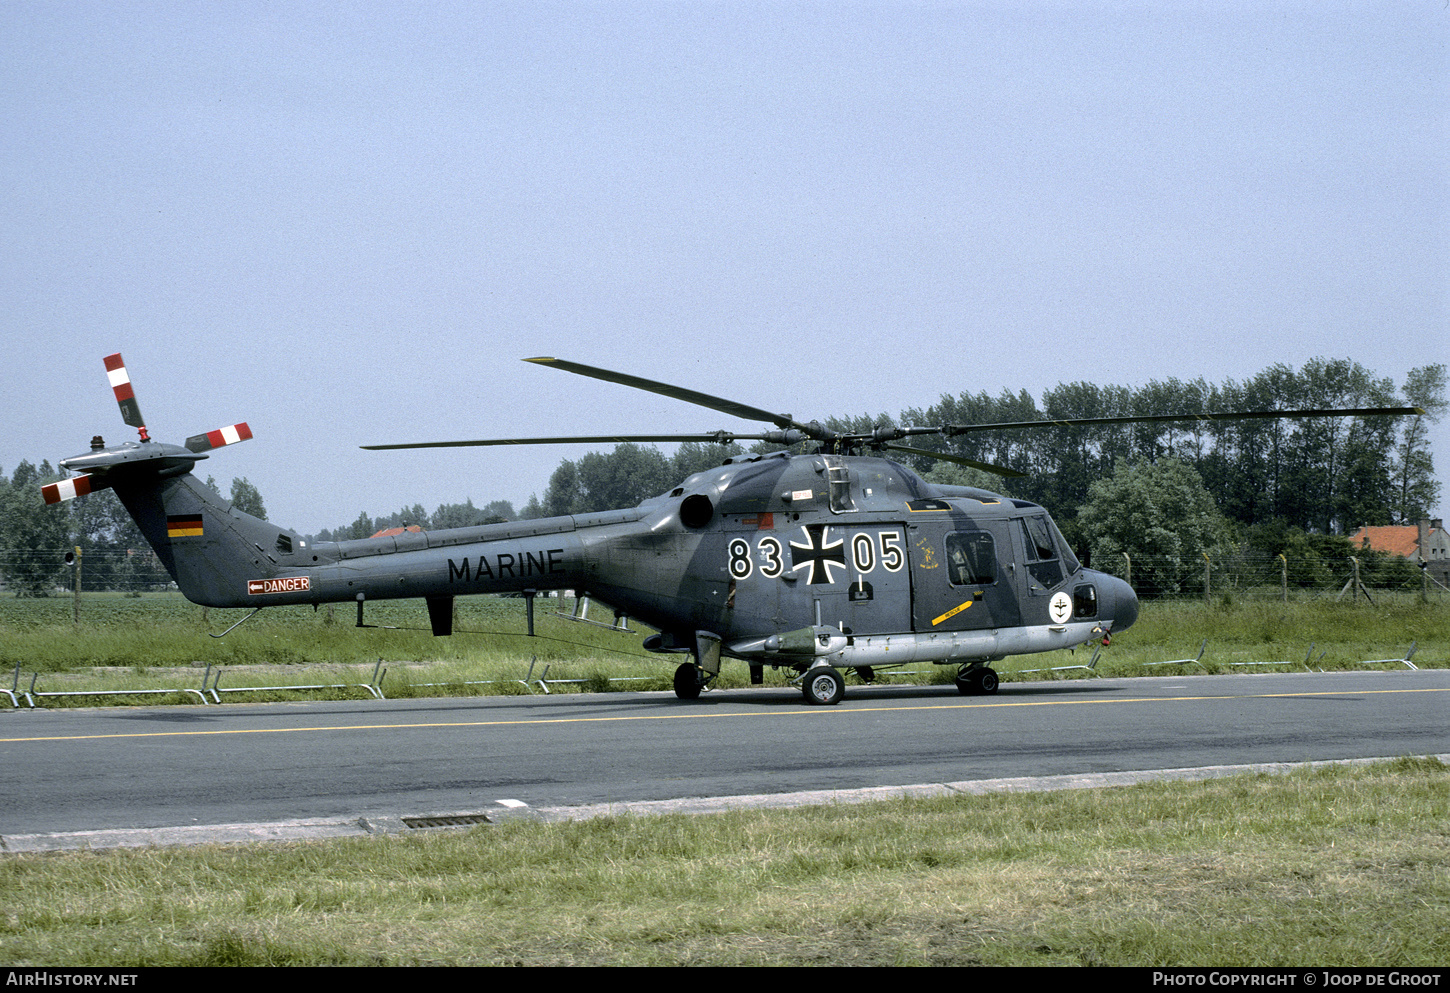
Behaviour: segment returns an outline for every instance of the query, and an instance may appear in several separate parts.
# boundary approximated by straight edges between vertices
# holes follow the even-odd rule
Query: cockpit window
[[[1056,539],[1057,546],[1060,551],[1067,574],[1071,575],[1077,573],[1081,567],[1080,563],[1076,558],[1074,553],[1054,522],[1049,517],[1048,522]]]
[[[1044,517],[1029,517],[1023,521],[1029,540],[1028,549],[1029,557],[1038,560],[1048,560],[1058,558],[1051,534],[1048,528]]]
[[[1050,525],[1046,515],[1017,519],[1023,537],[1029,575],[1034,582],[1033,592],[1046,592],[1063,582],[1064,574],[1053,537],[1054,528]]]

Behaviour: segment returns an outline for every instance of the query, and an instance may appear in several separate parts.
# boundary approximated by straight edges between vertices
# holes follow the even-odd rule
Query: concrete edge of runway
[[[709,814],[732,810],[784,808],[816,805],[851,804],[907,797],[926,797],[1113,787],[1153,781],[1197,781],[1250,773],[1286,774],[1299,769],[1389,762],[1398,756],[1296,763],[1270,763],[997,779],[865,788],[596,804],[566,807],[531,807],[518,801],[503,801],[484,810],[465,812],[422,812],[418,814],[304,819],[268,822],[0,835],[0,853],[30,853],[69,850],[300,841],[446,830],[518,819],[553,822],[622,815]],[[1450,765],[1450,753],[1426,756]]]

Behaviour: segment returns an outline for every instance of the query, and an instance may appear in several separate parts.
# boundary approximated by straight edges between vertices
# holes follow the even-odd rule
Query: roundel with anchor
[[[1053,595],[1049,603],[1049,615],[1054,624],[1065,624],[1072,617],[1073,605],[1070,596],[1064,591],[1059,591]]]

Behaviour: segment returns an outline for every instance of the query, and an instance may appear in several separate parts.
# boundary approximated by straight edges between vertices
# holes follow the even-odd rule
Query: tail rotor
[[[195,453],[200,453],[253,438],[250,428],[246,422],[239,423],[188,438],[183,446]]]
[[[123,422],[129,426],[137,428],[142,443],[150,441],[149,435],[142,416],[121,354],[118,352],[103,358],[108,378],[121,411]]]
[[[187,470],[211,450],[251,439],[253,435],[248,423],[242,422],[187,438],[184,447],[154,442],[150,437],[139,407],[122,355],[115,353],[104,358],[107,376],[120,409],[123,423],[137,429],[140,440],[108,448],[99,436],[93,439],[91,452],[62,460],[61,467],[81,474],[42,487],[42,496],[46,504],[60,503],[114,485],[117,476],[140,471],[143,466],[164,475]]]

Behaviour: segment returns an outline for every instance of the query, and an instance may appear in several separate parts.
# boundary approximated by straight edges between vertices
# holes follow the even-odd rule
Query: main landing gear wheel
[[[977,667],[958,674],[955,683],[960,693],[964,695],[988,695],[997,693],[999,678],[997,673],[989,667]]]
[[[810,704],[829,705],[837,704],[843,698],[845,690],[844,679],[834,667],[824,666],[808,672],[802,685],[805,698]]]
[[[699,677],[699,669],[697,665],[691,662],[682,664],[676,669],[673,680],[674,690],[678,698],[685,700],[697,699],[700,695],[702,688]]]

